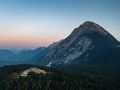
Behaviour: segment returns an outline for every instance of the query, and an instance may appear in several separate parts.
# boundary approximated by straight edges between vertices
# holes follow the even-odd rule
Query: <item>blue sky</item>
[[[86,21],[92,21],[97,23],[103,27],[115,37],[120,41],[120,0],[0,0],[0,48],[33,48],[41,46],[47,46],[53,42],[58,41],[65,38],[66,37],[71,33],[73,29],[77,27],[81,24]]]

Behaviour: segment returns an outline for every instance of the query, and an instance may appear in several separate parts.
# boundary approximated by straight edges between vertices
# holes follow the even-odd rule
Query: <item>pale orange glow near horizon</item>
[[[7,35],[1,35],[0,33],[0,45],[6,45],[11,46],[9,45],[13,46],[11,45],[15,46],[14,45],[18,46],[16,45],[24,46],[29,48],[30,47],[34,47],[47,46],[53,43],[54,42],[58,41],[59,40],[63,38],[58,36],[57,38],[56,35],[49,37],[41,37],[35,36],[37,37],[33,36],[35,37],[30,36],[32,37],[28,36],[21,36],[18,34],[12,35],[10,34],[6,36]]]
[[[30,23],[23,23],[25,24],[19,23],[14,24],[12,23],[7,24],[9,25],[3,24],[0,26],[1,33],[0,34],[0,47],[4,48],[5,47],[12,48],[10,47],[15,48],[13,47],[18,48],[35,48],[43,46],[45,46],[45,47],[53,43],[65,38],[69,35],[68,31],[63,31],[63,26],[59,26],[55,24],[50,24],[46,26],[47,25],[43,25],[43,23],[39,25],[34,22],[33,24],[29,22]],[[60,28],[58,30],[58,27],[62,27]],[[66,30],[69,30],[67,27]]]

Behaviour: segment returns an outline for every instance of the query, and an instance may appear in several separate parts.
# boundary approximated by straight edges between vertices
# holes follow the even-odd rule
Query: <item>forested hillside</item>
[[[111,69],[110,72],[105,68],[104,67],[104,71],[97,69],[96,70],[99,70],[99,74],[94,72],[95,70],[95,69],[90,71],[90,70],[86,72],[88,69],[84,68],[83,70],[79,69],[75,69],[66,68],[66,70],[64,69],[54,69],[43,67],[32,65],[16,65],[12,66],[7,66],[0,68],[0,90],[119,90],[120,88],[120,75],[119,70],[114,71],[113,74]],[[39,68],[52,73],[42,74],[37,74],[33,72],[29,73],[27,77],[21,77],[20,74],[23,71],[32,67],[33,67]],[[100,72],[104,72],[102,73],[100,75]]]

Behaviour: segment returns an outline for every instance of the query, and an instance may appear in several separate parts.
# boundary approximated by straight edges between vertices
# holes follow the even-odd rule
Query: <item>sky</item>
[[[109,32],[118,40],[120,40],[120,0],[0,0],[0,48],[35,48],[44,46],[48,46],[48,45],[65,38],[78,26],[86,21],[92,21],[100,25],[106,29]]]

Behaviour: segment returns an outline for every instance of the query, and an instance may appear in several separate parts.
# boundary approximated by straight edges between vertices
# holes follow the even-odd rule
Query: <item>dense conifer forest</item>
[[[119,90],[120,88],[120,71],[118,70],[109,70],[111,71],[110,73],[108,69],[104,68],[104,70],[102,71],[99,70],[99,73],[97,73],[97,68],[96,71],[89,68],[90,69],[89,71],[81,69],[71,68],[64,69],[66,68],[60,69],[55,69],[44,67],[37,66],[33,65],[12,65],[14,66],[9,66],[1,67],[0,70],[0,90]],[[32,67],[33,67],[44,69],[46,71],[48,71],[52,73],[44,74],[37,74],[33,72],[29,73],[27,77],[22,77],[20,76],[20,72],[21,72]],[[101,71],[101,74],[100,73]]]

